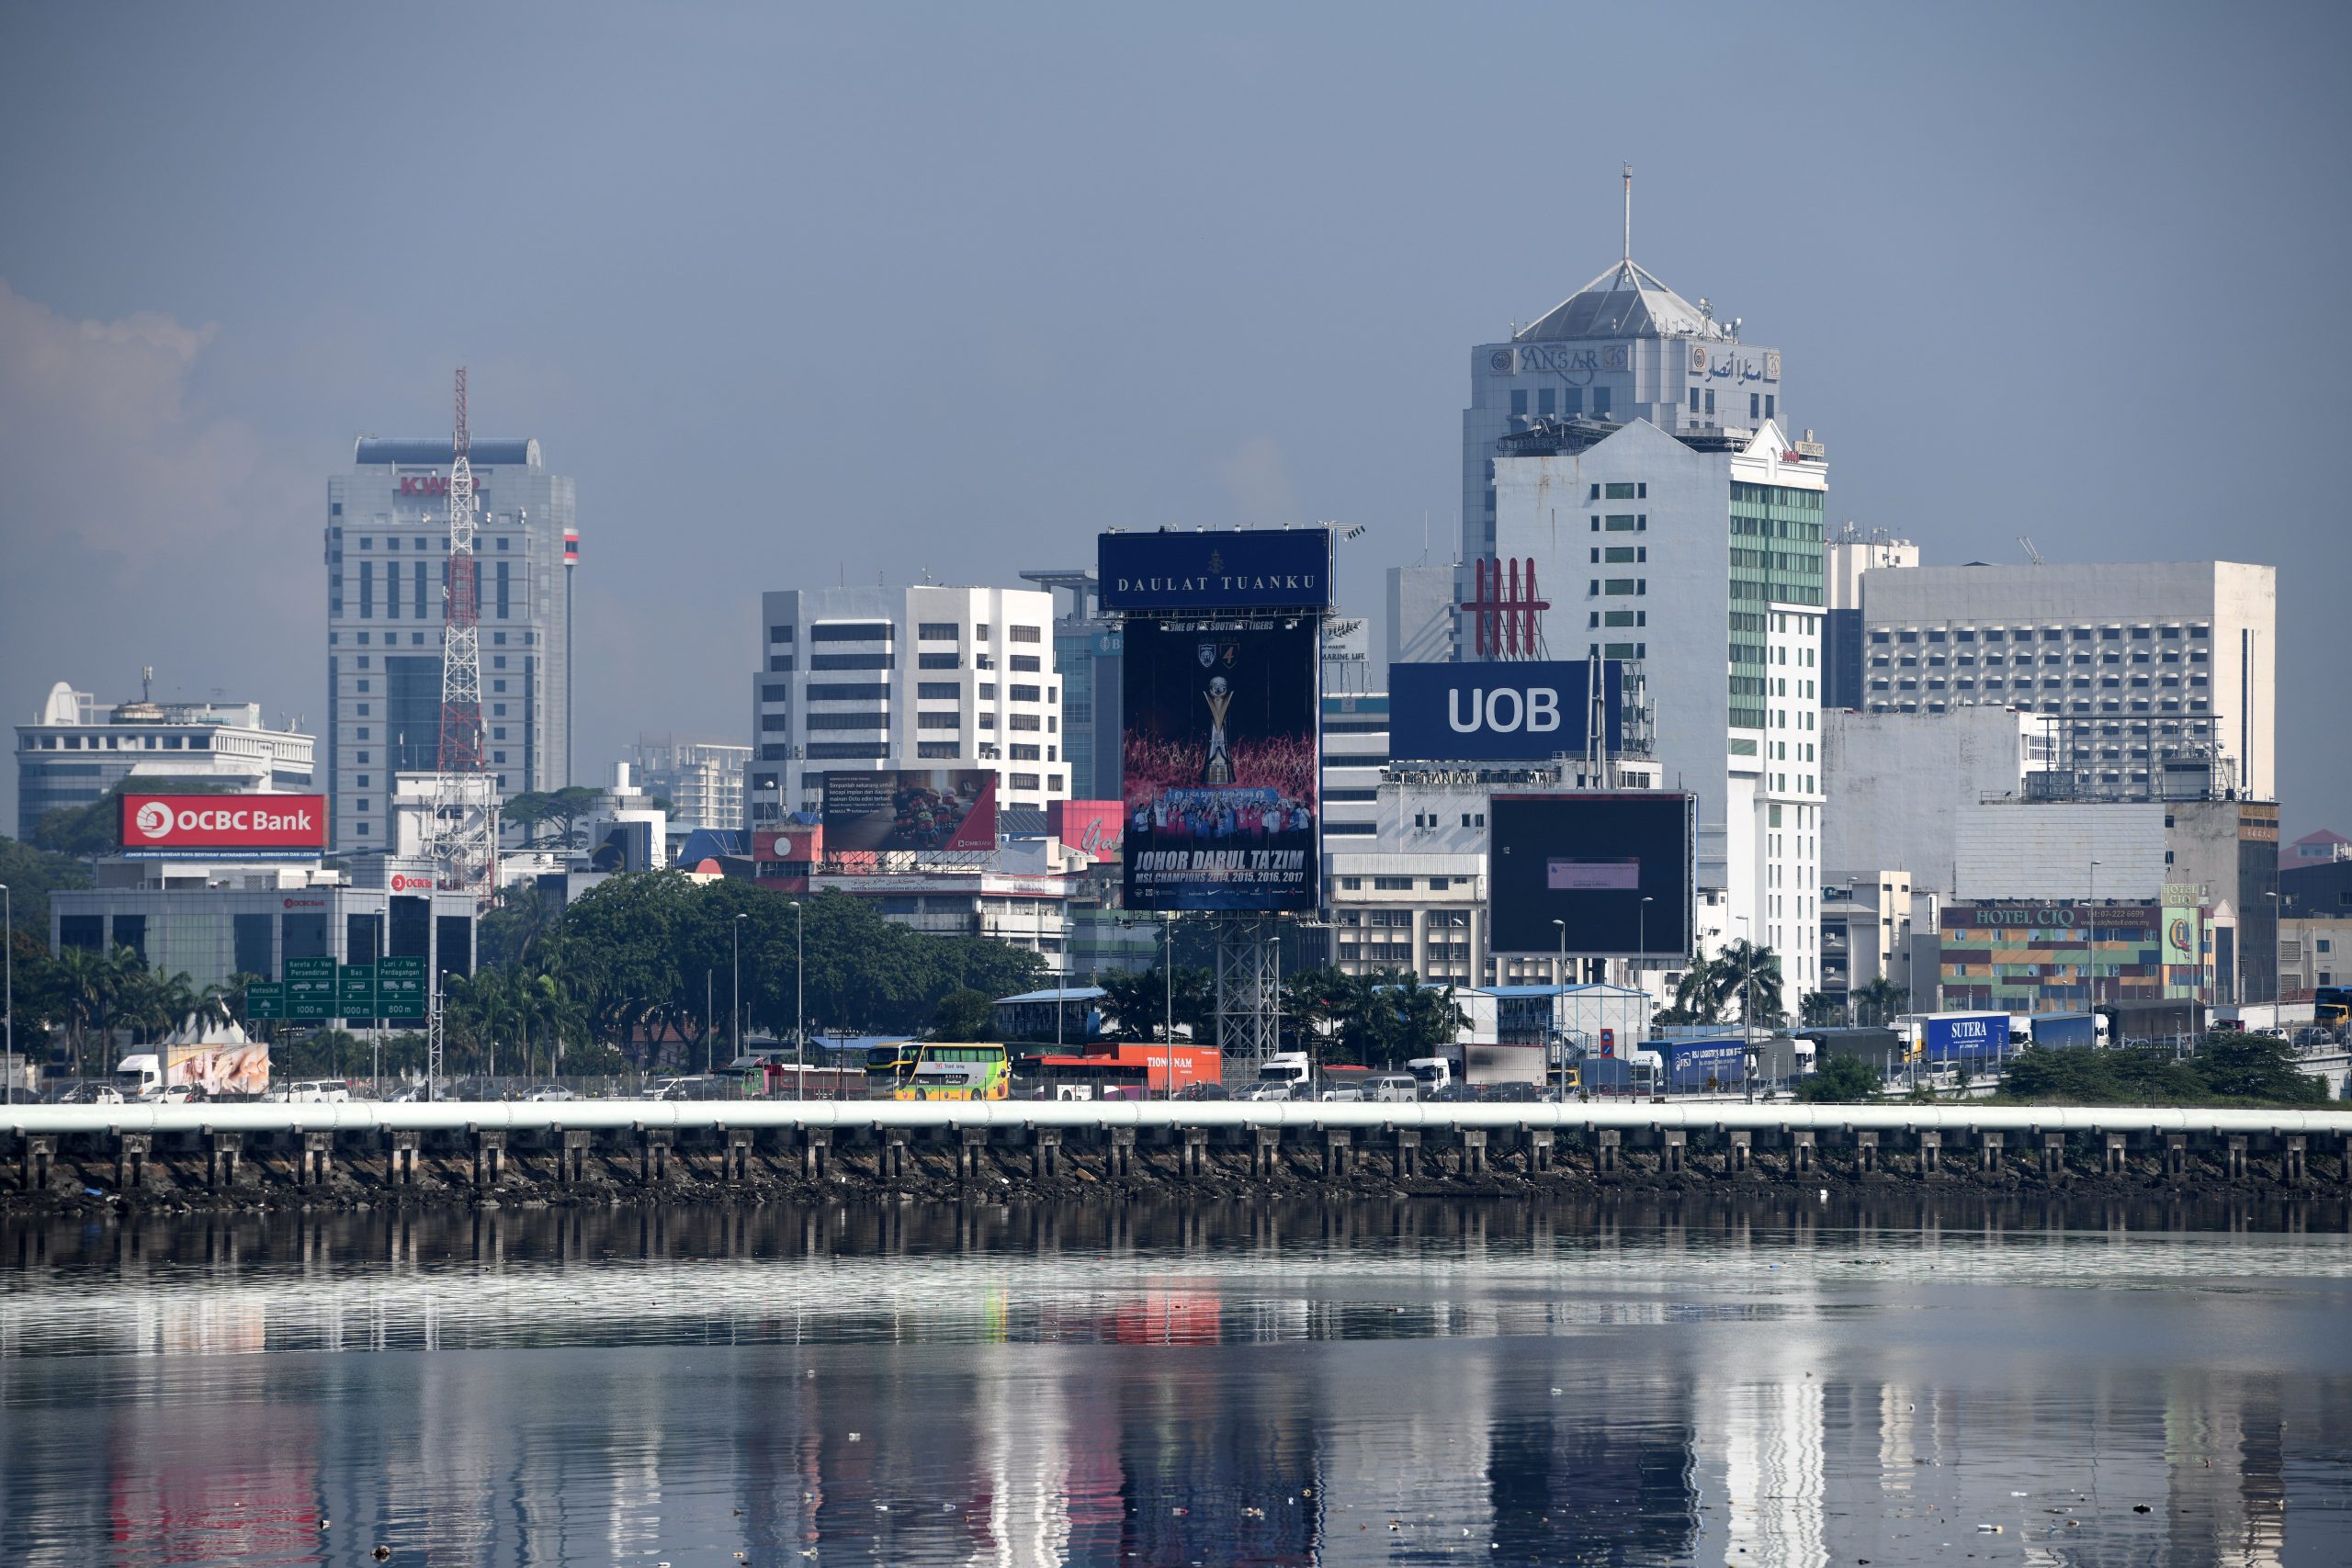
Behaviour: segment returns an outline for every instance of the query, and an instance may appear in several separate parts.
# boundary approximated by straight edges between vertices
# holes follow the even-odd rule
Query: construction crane
[[[448,538],[444,586],[445,614],[443,675],[431,851],[439,887],[473,893],[478,900],[487,900],[494,888],[497,795],[485,766],[478,633],[479,581],[474,545],[478,527],[477,502],[469,463],[466,369],[456,371],[453,457],[448,495]]]

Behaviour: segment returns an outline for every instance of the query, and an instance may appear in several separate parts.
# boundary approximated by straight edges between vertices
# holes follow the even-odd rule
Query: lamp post
[[[1640,898],[1637,912],[1637,951],[1636,960],[1643,981],[1639,987],[1646,997],[1645,976],[1647,968],[1645,931],[1647,905],[1654,901],[1652,897],[1645,896]]]
[[[739,911],[734,917],[730,929],[733,943],[733,991],[730,1021],[734,1055],[737,1060],[741,1056],[740,990],[741,969],[740,959],[740,937],[747,914]],[[712,1066],[715,1073],[715,1062]]]
[[[788,902],[796,916],[796,1060],[798,1097],[806,1099],[805,1021],[805,954],[802,906],[798,900]]]
[[[1555,919],[1552,922],[1559,931],[1559,956],[1555,969],[1556,1007],[1554,1037],[1564,1041],[1565,1031],[1566,976],[1566,928],[1564,919]],[[1551,1064],[1551,1052],[1547,1044],[1546,1056],[1547,1079]]]
[[[1749,916],[1742,914],[1734,917],[1737,921],[1749,929],[1749,937],[1744,940],[1741,960],[1741,991],[1743,1064],[1743,1083],[1747,1102],[1753,1103],[1754,1094],[1753,1077],[1745,1071],[1745,1059],[1752,1042],[1752,981],[1755,950],[1752,939],[1753,924]]]
[[[0,1056],[0,1090],[5,1096],[5,1103],[13,1104],[13,1089],[16,1063],[13,1043],[13,894],[7,885],[0,884],[0,904],[5,904],[5,923],[0,923],[0,941],[6,941],[5,1021],[6,1034],[5,1055]]]
[[[1163,961],[1166,1013],[1165,1020],[1163,1098],[1171,1101],[1174,1094],[1173,1075],[1172,952],[1173,911],[1166,911],[1164,915],[1165,944]]]
[[[2097,921],[2096,873],[2102,863],[2095,858],[2088,861],[2089,894],[2086,930],[2086,961],[2085,971],[2089,988],[2092,1006],[2096,1008],[2099,999],[2097,968]]]

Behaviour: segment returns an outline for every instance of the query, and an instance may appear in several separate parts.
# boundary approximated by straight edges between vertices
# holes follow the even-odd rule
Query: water
[[[1957,1196],[1824,1202],[1810,1194],[1614,1201],[846,1208],[204,1218],[0,1230],[0,1552],[8,1563],[357,1563],[381,1542],[396,1563],[2339,1563],[2352,1560],[2352,1247],[2341,1202],[2067,1204]]]

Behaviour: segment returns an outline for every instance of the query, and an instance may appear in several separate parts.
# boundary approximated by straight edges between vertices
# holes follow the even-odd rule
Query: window
[[[810,713],[805,716],[804,727],[806,730],[870,729],[888,728],[888,715],[880,712],[862,712],[836,713]]]
[[[1526,390],[1514,389],[1510,392],[1510,408],[1511,415],[1515,417],[1524,417],[1528,412],[1528,399]]]
[[[1033,773],[1015,773],[1010,775],[1012,788],[1018,790],[1035,790],[1040,788],[1039,775]]]
[[[1605,416],[1611,412],[1611,405],[1612,389],[1605,385],[1592,388],[1592,412],[1597,416]]]
[[[1013,744],[1009,749],[1011,760],[1017,761],[1037,761],[1041,760],[1041,748],[1035,745]]]
[[[810,671],[886,671],[894,668],[894,656],[887,652],[873,653],[812,653],[809,665]]]
[[[795,656],[790,654],[774,655],[770,657],[768,668],[770,673],[787,673],[793,671],[795,661]]]
[[[917,722],[919,729],[954,729],[960,727],[960,716],[953,712],[926,712],[919,713]]]
[[[1042,722],[1039,716],[1028,714],[1013,714],[1009,718],[1009,728],[1015,730],[1035,731],[1042,729]]]
[[[811,702],[839,701],[886,702],[888,696],[888,686],[879,683],[857,683],[831,682],[828,683],[811,683],[807,688],[807,697]]]
[[[1613,532],[1624,532],[1636,531],[1637,527],[1636,516],[1630,514],[1608,514],[1605,519],[1606,530]]]
[[[1771,419],[1776,417],[1775,409],[1776,395],[1769,393],[1764,395],[1764,418]]]
[[[1012,683],[1008,690],[1012,702],[1034,703],[1041,701],[1041,688],[1034,684]]]
[[[1038,643],[1042,641],[1042,633],[1039,627],[1033,626],[1016,626],[1011,628],[1010,635],[1011,640],[1017,643]]]
[[[938,700],[960,700],[961,691],[959,684],[955,682],[918,682],[917,694],[919,699]]]
[[[918,639],[927,641],[956,641],[958,637],[958,626],[954,623],[920,623],[917,631]]]
[[[961,667],[960,655],[954,653],[938,653],[922,652],[917,655],[919,670],[956,670]]]
[[[1694,385],[1688,389],[1689,398],[1689,412],[1695,413],[1699,412],[1701,408],[1701,389]]]
[[[1603,487],[1602,494],[1605,499],[1616,500],[1621,499],[1634,499],[1635,495],[1635,485],[1631,482],[1610,482]]]
[[[1704,412],[1711,416],[1716,412],[1715,394],[1713,389],[1709,389],[1706,392],[1704,398]]]
[[[1010,667],[1014,672],[1041,672],[1041,660],[1039,656],[1032,655],[1012,655],[1009,660]]]
[[[782,683],[763,684],[761,691],[762,701],[770,703],[786,702],[789,701],[789,686]]]
[[[871,641],[888,641],[891,635],[891,626],[889,622],[842,622],[819,625],[811,629],[811,642]]]
[[[926,759],[951,759],[959,755],[959,748],[955,742],[919,741],[917,747],[917,757]]]

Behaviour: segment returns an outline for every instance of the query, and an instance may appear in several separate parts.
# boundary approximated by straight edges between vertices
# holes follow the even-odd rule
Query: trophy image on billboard
[[[1211,711],[1212,721],[1207,757],[1203,769],[1202,780],[1203,785],[1224,785],[1233,783],[1234,770],[1229,755],[1226,719],[1233,695],[1231,687],[1223,675],[1211,679],[1204,697]]]

